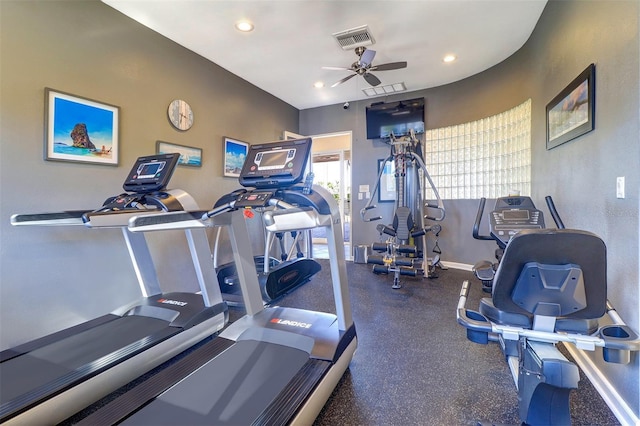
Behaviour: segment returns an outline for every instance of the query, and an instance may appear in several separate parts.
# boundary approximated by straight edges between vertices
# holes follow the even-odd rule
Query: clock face
[[[168,116],[170,121],[174,127],[180,130],[187,130],[191,128],[193,124],[194,118],[192,110],[188,103],[183,100],[174,100],[169,104],[168,111]]]

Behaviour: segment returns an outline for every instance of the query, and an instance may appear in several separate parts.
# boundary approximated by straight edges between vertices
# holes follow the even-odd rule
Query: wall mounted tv
[[[367,139],[389,139],[391,132],[397,137],[408,135],[412,129],[418,134],[424,133],[424,98],[411,99],[393,102],[384,102],[374,103],[366,108]]]

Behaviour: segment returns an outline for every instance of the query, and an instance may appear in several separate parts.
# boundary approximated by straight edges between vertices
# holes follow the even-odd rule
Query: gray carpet
[[[359,346],[349,368],[316,421],[316,426],[341,425],[475,425],[478,421],[504,425],[519,424],[516,390],[508,367],[497,344],[481,345],[467,341],[464,328],[456,323],[456,310],[461,284],[466,278],[473,283],[467,306],[476,308],[480,298],[486,295],[470,272],[451,269],[439,272],[439,277],[434,279],[403,277],[403,287],[397,291],[391,288],[392,276],[373,275],[370,265],[347,262],[353,314],[358,334]],[[573,425],[618,425],[618,422],[586,377],[582,376],[579,389],[572,392],[571,410]],[[279,301],[278,305],[334,312],[328,261],[319,260],[324,268],[310,282]]]
[[[481,345],[467,341],[464,328],[456,323],[456,310],[461,284],[466,278],[473,283],[467,306],[475,308],[480,298],[486,296],[470,272],[455,270],[439,271],[439,277],[432,279],[403,277],[403,288],[396,290],[391,288],[392,276],[373,275],[369,265],[347,262],[353,317],[357,327],[359,347],[350,365],[313,426],[358,425],[374,426],[443,425],[448,426],[485,424],[506,425],[519,425],[516,388],[497,344]],[[335,312],[332,293],[328,260],[319,260],[323,269],[308,283],[278,301],[277,305],[331,312]],[[581,375],[580,388],[572,393],[571,409],[573,426],[590,425],[606,426],[619,424],[604,402],[585,377]],[[190,352],[189,350],[65,421],[63,425],[72,425]],[[230,320],[234,321],[244,314],[242,308],[230,308]]]

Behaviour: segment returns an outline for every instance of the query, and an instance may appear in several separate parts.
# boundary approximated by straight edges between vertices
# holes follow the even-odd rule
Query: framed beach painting
[[[249,145],[250,144],[226,137],[224,137],[224,151],[223,155],[224,161],[224,176],[229,177],[239,177],[248,151]]]
[[[158,140],[156,143],[156,153],[160,154],[173,153],[179,153],[180,155],[178,162],[179,165],[194,167],[202,167],[202,149],[199,148],[186,146]]]
[[[119,150],[119,107],[51,89],[45,87],[45,160],[77,162],[117,166]]]

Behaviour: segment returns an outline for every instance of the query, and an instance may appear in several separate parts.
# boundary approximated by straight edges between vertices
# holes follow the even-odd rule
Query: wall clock
[[[193,112],[189,104],[183,100],[178,99],[173,101],[169,104],[168,111],[168,117],[171,123],[176,129],[180,130],[185,131],[191,128],[193,124],[194,118]]]

